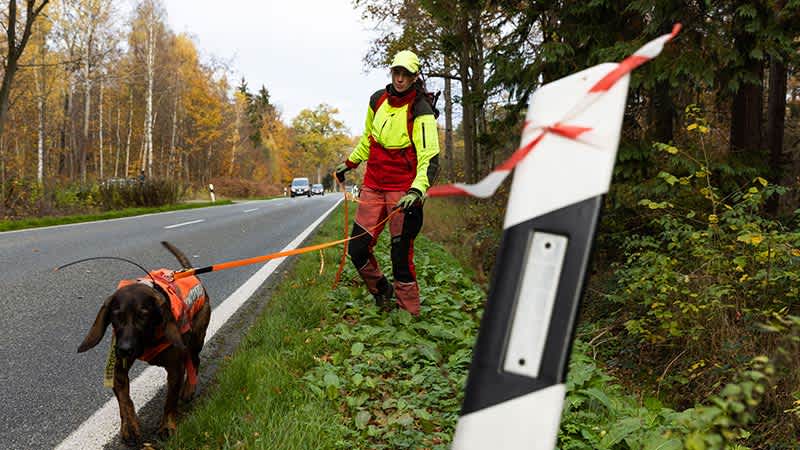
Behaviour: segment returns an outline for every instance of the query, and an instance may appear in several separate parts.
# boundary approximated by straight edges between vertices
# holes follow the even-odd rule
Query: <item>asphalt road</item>
[[[321,197],[270,200],[142,216],[106,221],[0,233],[0,448],[17,449],[53,448],[114,395],[102,383],[102,371],[110,341],[109,332],[98,346],[82,355],[75,352],[92,323],[100,306],[121,279],[142,276],[141,271],[130,264],[106,260],[87,262],[54,272],[53,268],[79,259],[100,256],[126,257],[149,269],[162,267],[180,268],[175,258],[159,244],[163,240],[170,241],[185,253],[196,267],[279,251],[339,200],[340,196],[326,195]],[[259,264],[201,275],[214,307],[225,299],[263,265]],[[132,378],[147,365],[137,362]]]

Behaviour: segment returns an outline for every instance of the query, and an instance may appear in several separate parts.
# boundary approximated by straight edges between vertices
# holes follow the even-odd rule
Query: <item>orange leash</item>
[[[336,275],[332,285],[332,289],[336,288],[340,282],[346,261],[346,257],[348,252],[348,240],[344,244],[342,253]],[[347,239],[348,235],[348,223],[349,225],[348,212],[349,208],[348,203],[347,192],[342,183],[338,179],[334,172],[333,177],[343,189],[344,199],[344,219],[343,230],[344,238]]]
[[[359,238],[367,234],[381,226],[401,210],[399,208],[394,210],[384,219],[375,226],[356,236],[346,237],[347,218],[345,221],[345,238],[338,240],[295,249],[278,252],[270,254],[216,264],[200,268],[195,268],[177,271],[173,274],[174,279],[184,278],[189,276],[224,270],[264,262],[278,258],[306,253],[334,246],[340,244],[349,242],[351,240]],[[346,250],[342,258],[341,267],[343,267],[344,255],[346,255]]]

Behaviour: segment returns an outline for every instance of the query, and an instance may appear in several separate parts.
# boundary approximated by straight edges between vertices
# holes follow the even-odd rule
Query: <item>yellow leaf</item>
[[[687,127],[687,131],[691,131],[698,128],[698,124],[694,123],[692,124],[691,124]]]
[[[714,224],[718,222],[718,218],[717,215],[713,214],[710,214],[708,217],[708,222]]]
[[[760,177],[756,177],[754,181],[759,183],[763,186],[765,187],[768,185],[768,181],[765,179],[759,176]]]
[[[738,281],[741,283],[745,281],[749,278],[749,275],[747,274],[743,274]]]
[[[791,252],[792,255],[798,257],[800,257],[800,249],[792,249]]]
[[[763,241],[763,236],[759,235],[753,235],[752,237],[751,235],[750,241],[753,245],[757,245]]]
[[[701,133],[706,134],[709,132],[709,128],[705,126],[700,126],[698,129]]]

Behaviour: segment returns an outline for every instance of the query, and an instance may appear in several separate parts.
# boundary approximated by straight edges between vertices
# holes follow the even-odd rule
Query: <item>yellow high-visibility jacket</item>
[[[390,85],[371,96],[367,113],[364,132],[358,144],[349,156],[346,162],[349,168],[355,168],[362,162],[368,162],[363,185],[375,190],[390,191],[407,191],[414,189],[421,195],[425,193],[435,178],[438,172],[439,139],[437,125],[430,102],[423,98],[425,94],[413,88],[400,96],[390,94],[393,90]]]

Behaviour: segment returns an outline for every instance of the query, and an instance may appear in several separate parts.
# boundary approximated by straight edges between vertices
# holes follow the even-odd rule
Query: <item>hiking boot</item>
[[[394,293],[394,289],[392,285],[387,283],[386,289],[381,293],[372,294],[374,295],[376,306],[380,309],[385,312],[389,312],[395,308],[396,304],[393,299]]]

